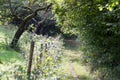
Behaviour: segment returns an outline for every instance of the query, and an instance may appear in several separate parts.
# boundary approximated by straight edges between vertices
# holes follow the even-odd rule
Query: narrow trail
[[[80,80],[75,72],[75,70],[72,64],[72,62],[69,63],[70,67],[70,71],[72,75],[74,78],[74,80]]]

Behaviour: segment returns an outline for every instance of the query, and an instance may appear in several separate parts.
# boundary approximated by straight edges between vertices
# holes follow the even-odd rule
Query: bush
[[[97,13],[96,9],[92,9],[95,8],[91,6],[91,10],[93,10],[94,14],[93,13],[87,14],[86,21],[86,22],[83,27],[79,28],[81,29],[80,38],[84,46],[83,49],[85,58],[84,58],[87,63],[91,66],[93,72],[94,71],[98,70],[103,74],[102,72],[106,72],[104,77],[105,79],[106,80],[108,75],[110,76],[112,75],[112,80],[118,80],[113,78],[116,77],[118,77],[118,79],[120,79],[119,76],[117,76],[119,72],[118,68],[120,63],[120,53],[119,55],[120,49],[120,27],[119,23],[120,25],[119,19],[120,21],[120,13],[119,15],[120,9],[118,9],[118,5],[116,5],[115,8],[114,7],[112,11],[110,11],[105,8],[104,9],[103,11],[98,11]],[[111,74],[111,72],[112,72],[114,73]],[[91,21],[90,19],[91,17]],[[117,71],[115,71],[116,69]],[[117,72],[117,74],[115,73]],[[108,80],[110,80],[109,78]]]
[[[55,38],[50,37],[48,38],[42,36],[38,36],[36,34],[33,38],[35,42],[35,46],[34,51],[33,58],[32,62],[33,61],[31,72],[31,75],[30,79],[33,80],[57,80],[61,78],[59,74],[60,74],[61,68],[60,70],[60,65],[62,54],[62,41],[58,40],[60,39],[59,37]],[[0,79],[3,80],[7,79],[10,80],[8,79],[17,80],[27,80],[27,67],[26,63],[28,63],[28,56],[29,50],[26,50],[25,57],[25,61],[23,62],[18,62],[8,65],[10,68],[6,71],[1,72],[0,75]],[[22,45],[23,46],[26,44]]]

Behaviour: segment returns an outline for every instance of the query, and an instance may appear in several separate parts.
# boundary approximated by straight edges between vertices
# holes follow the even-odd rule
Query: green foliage
[[[44,6],[44,2],[46,1],[42,0],[8,0],[10,1],[1,0],[0,3],[0,24],[2,24],[7,25],[9,21],[13,20],[13,19],[18,17],[22,19],[27,15],[25,15],[26,11],[28,16],[28,12],[29,14],[32,9],[33,9],[34,12],[34,9],[38,8],[42,6]],[[30,6],[36,6],[34,8]],[[26,7],[31,7],[29,9]]]
[[[36,36],[36,41],[35,39],[36,43],[35,43],[36,45],[35,50],[34,54],[35,52],[33,66],[34,66],[32,72],[34,78],[33,78],[34,80],[39,79],[45,79],[49,80],[48,79],[52,80],[53,79],[58,80],[56,79],[60,78],[59,74],[61,70],[60,71],[60,67],[59,69],[62,55],[62,43],[57,41],[59,41],[59,38],[54,39],[50,37],[51,38],[46,38],[42,36]],[[43,40],[40,40],[41,39]]]
[[[104,79],[106,80],[115,79],[112,77],[116,76],[119,80],[119,76],[118,74],[120,70],[119,71],[120,57],[119,51],[120,53],[120,41],[119,43],[120,37],[120,13],[120,4],[119,0],[78,0],[47,0],[47,2],[53,3],[53,10],[54,18],[57,20],[58,24],[59,25],[63,27],[61,29],[65,32],[63,33],[70,34],[68,33],[76,34],[80,33],[80,39],[83,46],[84,53],[86,62],[89,63],[93,70],[93,71],[98,70],[102,73],[103,71],[106,72],[102,80]],[[0,6],[1,11],[3,10],[4,14],[8,13],[9,11],[8,9],[2,10],[5,9],[4,8]],[[29,2],[27,1],[23,3],[26,4]],[[7,20],[10,20],[8,19],[10,18],[6,17]],[[108,77],[111,76],[111,75],[113,76],[110,78]],[[4,4],[5,6],[7,5],[5,4]],[[31,1],[33,0],[29,0]],[[1,20],[3,20],[2,18]],[[117,80],[116,78],[115,80]],[[112,71],[112,74],[111,73]]]
[[[111,73],[112,69],[114,69],[115,69],[119,66],[120,62],[120,54],[119,56],[120,48],[120,41],[119,43],[120,37],[120,13],[120,4],[119,0],[106,0],[108,1],[100,0],[66,0],[62,1],[58,0],[54,1],[53,12],[55,15],[56,20],[57,20],[59,25],[61,25],[65,28],[69,28],[69,26],[71,31],[71,28],[77,28],[79,31],[80,35],[80,39],[83,46],[82,47],[83,49],[86,62],[89,63],[93,70],[93,71],[98,70],[102,72],[101,70],[105,71],[105,70],[107,71],[107,69],[111,69]],[[107,73],[106,73],[105,77],[101,80],[105,79],[106,80]],[[63,29],[65,30],[69,32],[69,30]],[[108,73],[110,76],[109,72],[108,70]],[[119,73],[119,69],[118,72],[116,73]],[[119,75],[118,78],[119,80]],[[113,71],[114,74],[114,70]],[[113,76],[112,77],[113,79]]]
[[[14,31],[10,31],[9,29],[6,29],[6,28],[9,28],[7,26],[0,26],[0,61],[2,61],[3,62],[3,64],[9,63],[8,62],[15,62],[15,61],[19,61],[22,60],[21,55],[19,54],[19,52],[17,52],[12,49],[9,47],[9,44],[11,40],[12,35],[11,34],[13,34],[14,33]],[[10,34],[8,34],[6,32],[9,32]],[[13,30],[11,26],[11,30]],[[14,29],[15,30],[15,29]]]
[[[110,67],[112,68],[118,66],[118,65],[120,62],[118,62],[119,60],[119,54],[118,56],[119,51],[119,47],[120,43],[119,44],[120,36],[119,38],[120,33],[119,22],[120,18],[119,20],[119,11],[120,13],[119,5],[116,4],[113,8],[112,6],[113,10],[112,11],[107,8],[109,7],[104,8],[102,11],[95,9],[95,7],[94,6],[90,6],[94,13],[95,14],[91,13],[87,14],[86,21],[86,23],[83,28],[81,32],[82,32],[81,36],[84,40],[84,42],[86,49],[85,48],[86,52],[86,55],[89,56],[90,60],[90,62],[93,62],[94,64],[94,66],[99,67]],[[106,4],[100,3],[106,6],[107,2]],[[92,18],[90,21],[89,19],[92,17]],[[88,46],[89,45],[91,46]]]
[[[66,34],[70,34],[77,35],[79,33],[78,30],[76,23],[75,25],[76,21],[77,20],[74,20],[79,18],[79,14],[75,14],[74,16],[75,11],[78,11],[78,9],[70,10],[72,9],[72,5],[79,5],[79,2],[74,0],[68,0],[70,1],[66,0],[48,0],[48,2],[52,2],[54,4],[53,7],[52,13],[54,14],[54,18],[55,18],[59,26],[61,26],[61,31],[62,31]]]
[[[114,78],[113,74],[114,72],[112,69],[116,69],[115,68],[119,66],[120,62],[120,58],[119,60],[120,54],[119,56],[120,48],[119,50],[120,41],[119,43],[120,37],[120,26],[119,28],[120,21],[119,15],[120,16],[119,12],[120,13],[119,5],[117,4],[113,7],[109,7],[109,5],[111,5],[111,3],[109,3],[108,4],[108,6],[106,6],[107,4],[101,3],[104,7],[103,10],[98,9],[100,10],[95,9],[94,5],[89,8],[92,9],[88,11],[89,14],[86,14],[86,22],[82,30],[80,35],[82,39],[84,46],[85,44],[84,51],[85,49],[85,53],[84,55],[86,56],[85,60],[89,63],[92,68],[93,72],[95,70],[100,70],[102,75],[102,70],[104,71],[103,72],[108,69],[112,70],[111,71],[106,72],[103,79],[107,80],[106,77],[108,77],[107,74],[108,73],[111,77],[112,80]],[[92,12],[90,13],[90,11],[94,11]],[[119,80],[119,76],[117,76],[118,78]],[[112,74],[109,73],[113,72]],[[119,73],[119,72],[120,71],[116,72]],[[104,68],[102,69],[100,68]],[[109,78],[108,80],[110,80]]]
[[[55,39],[50,37],[48,38],[42,36],[38,36],[36,35],[33,37],[35,42],[35,47],[34,51],[32,67],[31,74],[31,80],[37,80],[41,79],[46,80],[55,80],[60,79],[62,80],[62,77],[60,75],[61,70],[60,66],[62,54],[62,41],[59,42],[59,37],[55,38]],[[26,52],[24,55],[25,61],[21,63],[22,62],[17,62],[12,64],[14,65],[9,64],[10,68],[6,71],[2,71],[0,74],[0,78],[1,80],[8,79],[17,80],[15,79],[20,80],[27,80],[27,67],[29,67],[25,64],[28,63],[28,58],[29,54],[28,50],[29,50],[28,44],[24,44],[27,43],[25,42],[24,41],[22,45],[19,46],[27,45],[25,46],[28,47],[23,50],[28,49],[24,52]],[[27,34],[26,34],[27,36],[29,35]],[[26,40],[27,39],[23,40],[26,41]],[[28,43],[29,43],[29,41],[27,42]]]

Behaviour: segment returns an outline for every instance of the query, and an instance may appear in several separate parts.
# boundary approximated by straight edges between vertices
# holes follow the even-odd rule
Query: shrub
[[[39,36],[35,35],[33,38],[35,42],[35,45],[33,57],[32,61],[33,61],[31,72],[31,76],[30,79],[33,80],[57,80],[61,78],[59,74],[60,74],[61,68],[60,70],[60,65],[62,54],[62,41],[58,40],[61,38],[56,37],[58,38],[51,38],[53,37],[46,38],[48,37]],[[1,72],[0,74],[1,76],[0,75],[1,80],[7,79],[10,80],[8,79],[17,80],[27,80],[27,67],[26,63],[28,63],[28,56],[29,50],[26,50],[25,59],[25,61],[23,62],[17,62],[9,65],[7,65],[11,68],[6,71]]]
[[[119,23],[120,25],[119,18],[120,20],[119,15],[120,9],[116,8],[119,6],[117,4],[115,9],[114,7],[112,11],[110,11],[105,8],[104,9],[103,11],[98,11],[98,12],[94,9],[91,6],[91,10],[93,9],[95,11],[94,14],[87,14],[86,22],[82,28],[81,27],[81,32],[80,37],[82,42],[84,46],[83,51],[84,49],[85,61],[91,66],[93,71],[99,70],[103,75],[102,71],[103,72],[106,72],[105,77],[109,76],[107,75],[111,76],[111,72],[113,72],[112,75],[112,80],[114,80],[114,77],[116,75],[118,75],[119,71],[118,69],[120,62],[120,53],[119,55],[120,49],[120,31]],[[92,18],[93,19],[89,20],[91,17],[92,15]],[[117,70],[116,72],[113,70]],[[119,80],[119,76],[116,77],[118,77]],[[104,79],[107,80],[107,78]],[[109,78],[108,80],[110,80]],[[115,80],[117,80],[116,78]],[[117,71],[117,74],[116,73]],[[114,76],[113,75],[114,73]]]

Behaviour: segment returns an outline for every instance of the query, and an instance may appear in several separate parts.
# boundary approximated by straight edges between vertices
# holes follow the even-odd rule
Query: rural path
[[[69,63],[70,67],[70,71],[72,75],[74,78],[74,80],[80,80],[75,72],[74,68],[72,64],[72,62]]]

